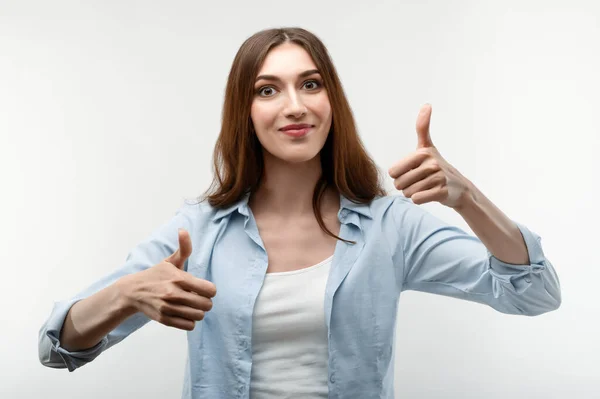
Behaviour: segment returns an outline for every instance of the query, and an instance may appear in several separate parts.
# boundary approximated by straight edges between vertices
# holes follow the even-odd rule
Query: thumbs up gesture
[[[179,269],[184,270],[185,261],[188,259],[192,252],[192,244],[191,239],[187,231],[180,229],[178,232],[179,247],[176,252],[175,252],[164,260],[169,263],[170,263]]]
[[[125,276],[122,281],[123,295],[127,304],[126,307],[137,312],[142,312],[152,319],[168,326],[186,330],[194,330],[195,322],[203,319],[207,311],[211,310],[213,304],[211,298],[216,295],[216,287],[212,282],[197,278],[183,270],[186,261],[192,253],[192,243],[188,232],[182,229],[178,233],[179,247],[176,251],[161,262],[145,270]]]
[[[388,173],[394,180],[394,185],[398,190],[402,190],[404,195],[412,200],[416,205],[434,201],[455,209],[459,208],[468,194],[471,183],[442,157],[433,143],[430,134],[430,123],[432,110],[431,105],[425,104],[421,109],[417,118],[416,126],[417,138],[417,148],[415,152],[397,162],[389,169]]]

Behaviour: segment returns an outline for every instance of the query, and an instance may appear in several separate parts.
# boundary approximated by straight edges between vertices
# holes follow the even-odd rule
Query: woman
[[[40,361],[45,365],[74,371],[151,320],[188,331],[188,359],[183,398],[254,397],[258,398],[309,397],[352,398],[393,397],[394,331],[398,298],[402,290],[418,290],[484,303],[503,313],[535,315],[559,308],[561,299],[558,276],[544,255],[537,235],[509,219],[438,153],[429,136],[430,106],[423,106],[417,121],[418,150],[391,167],[388,173],[405,196],[386,196],[376,166],[360,143],[350,108],[334,67],[322,42],[304,29],[265,29],[246,40],[235,57],[226,88],[222,127],[215,149],[215,178],[209,192],[198,204],[186,203],[172,219],[131,251],[123,267],[69,300],[58,303],[40,332]],[[435,200],[458,211],[478,237],[441,222],[417,205]]]

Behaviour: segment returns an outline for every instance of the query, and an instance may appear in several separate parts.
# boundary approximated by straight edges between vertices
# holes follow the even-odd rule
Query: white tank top
[[[267,273],[254,307],[252,335],[252,362],[250,392],[250,399],[313,398],[328,398],[328,344],[324,308],[325,289],[333,256],[317,264],[297,271],[274,273]]]

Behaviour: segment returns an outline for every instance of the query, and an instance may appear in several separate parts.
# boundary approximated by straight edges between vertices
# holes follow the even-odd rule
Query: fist
[[[389,175],[394,179],[394,185],[398,190],[402,190],[404,195],[412,200],[416,205],[434,201],[455,209],[459,208],[468,194],[470,182],[442,157],[432,141],[430,133],[430,125],[432,109],[430,104],[425,104],[421,109],[417,118],[416,126],[417,138],[417,148],[414,152],[394,164],[388,171]]]
[[[142,312],[152,319],[168,326],[190,331],[194,329],[196,321],[204,320],[205,313],[212,309],[212,299],[216,294],[216,287],[212,282],[197,278],[184,271],[184,265],[192,252],[192,244],[188,232],[184,230],[178,230],[179,249],[161,262],[145,270],[126,276],[123,284],[126,298],[129,306],[138,312]]]

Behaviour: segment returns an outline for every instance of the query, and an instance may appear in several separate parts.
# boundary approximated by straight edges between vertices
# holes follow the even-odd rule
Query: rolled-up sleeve
[[[70,299],[56,302],[49,317],[39,330],[38,343],[39,360],[45,366],[55,368],[65,368],[72,371],[90,362],[107,349],[121,341],[133,332],[145,325],[150,319],[142,313],[138,313],[128,318],[93,347],[82,351],[69,351],[61,346],[60,335],[65,319],[71,307],[77,302],[111,285],[123,276],[144,270],[160,262],[175,251],[178,247],[178,228],[185,228],[192,234],[192,219],[188,211],[189,205],[183,205],[170,220],[157,229],[145,240],[133,248],[129,253],[123,265],[112,273],[96,282]]]
[[[520,223],[516,223],[524,239],[529,256],[530,264],[520,265],[507,264],[494,257],[477,237],[468,233],[457,227],[448,224],[406,199],[399,197],[395,206],[396,223],[400,234],[400,245],[402,264],[402,290],[413,290],[443,295],[486,304],[503,313],[534,316],[556,309],[561,305],[561,295],[559,279],[553,266],[544,254],[539,236]]]

